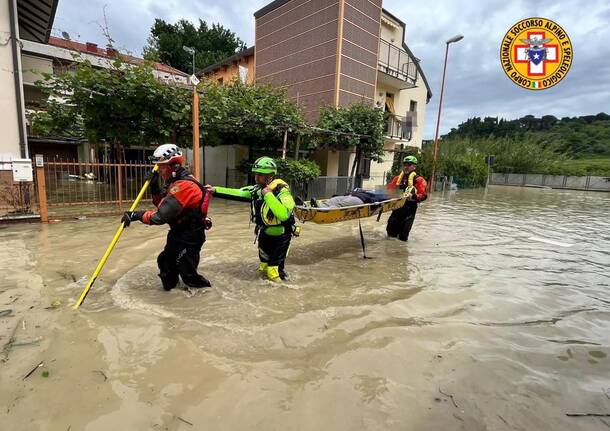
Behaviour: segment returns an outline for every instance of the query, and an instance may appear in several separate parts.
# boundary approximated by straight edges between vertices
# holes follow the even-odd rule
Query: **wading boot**
[[[169,291],[176,287],[177,284],[179,280],[177,274],[161,273],[157,275],[161,278],[163,288],[165,291]]]
[[[281,279],[278,266],[268,266],[267,271],[267,276],[270,281],[276,282],[280,282],[282,280]]]

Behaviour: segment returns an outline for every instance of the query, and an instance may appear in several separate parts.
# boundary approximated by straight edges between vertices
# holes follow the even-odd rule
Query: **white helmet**
[[[182,165],[184,161],[181,150],[176,145],[172,144],[163,144],[156,148],[151,159],[152,162],[158,164],[168,164],[173,165],[178,164]]]

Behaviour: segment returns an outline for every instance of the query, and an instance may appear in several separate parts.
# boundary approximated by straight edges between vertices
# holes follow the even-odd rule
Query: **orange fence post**
[[[44,168],[43,156],[37,154],[35,157],[35,162],[36,176],[38,199],[39,207],[40,219],[42,223],[48,223],[49,220],[48,215],[48,211],[46,189],[46,181],[45,177]]]
[[[118,194],[118,198],[119,210],[122,211],[122,204],[123,194],[122,185],[123,181],[122,168],[123,167],[119,162],[117,165],[117,180]]]

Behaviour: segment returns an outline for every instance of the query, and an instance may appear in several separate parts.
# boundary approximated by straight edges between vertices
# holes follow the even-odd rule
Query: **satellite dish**
[[[62,31],[61,34],[63,39],[70,40],[71,40],[69,33],[65,31]]]

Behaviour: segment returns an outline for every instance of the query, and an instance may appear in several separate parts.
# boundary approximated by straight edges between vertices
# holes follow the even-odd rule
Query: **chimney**
[[[107,45],[106,50],[107,57],[114,58],[117,56],[118,53],[119,52],[110,45]]]
[[[86,45],[86,51],[92,53],[96,53],[97,55],[97,44],[89,42],[87,42]]]

